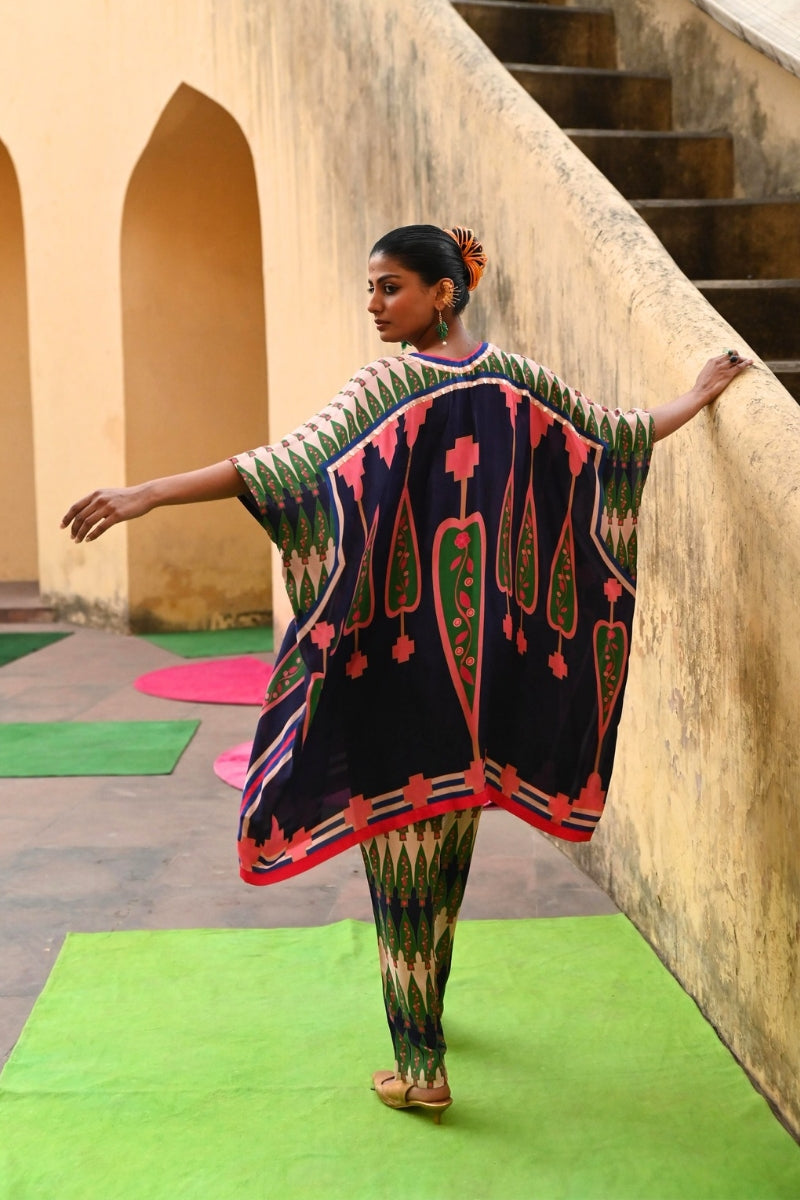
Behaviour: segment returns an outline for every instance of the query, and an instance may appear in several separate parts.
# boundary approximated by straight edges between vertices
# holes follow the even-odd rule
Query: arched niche
[[[121,268],[125,386],[126,469],[129,483],[203,466],[267,441],[266,350],[260,219],[252,155],[240,126],[219,104],[184,84],[167,104],[132,174],[125,201],[121,245]],[[264,621],[271,608],[268,538],[236,500],[157,510],[129,527],[129,604],[132,629],[225,627]]]
[[[33,435],[30,377],[25,254],[20,193],[15,168],[6,147],[0,141],[0,382],[0,504],[7,517],[6,537],[0,538],[0,581],[32,581],[38,578]]]

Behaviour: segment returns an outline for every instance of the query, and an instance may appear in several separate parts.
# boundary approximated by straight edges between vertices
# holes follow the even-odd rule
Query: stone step
[[[508,71],[559,125],[573,128],[664,131],[671,129],[672,119],[671,77],[663,75],[618,70],[506,63]]]
[[[455,0],[453,6],[495,55],[503,61],[582,67],[613,68],[617,65],[616,35],[613,11],[530,3],[521,0]]]
[[[735,279],[715,280],[695,279],[695,285],[714,307],[742,336],[764,360],[794,360],[800,350],[800,278],[793,279],[753,280]]]
[[[773,372],[782,384],[798,403],[800,403],[800,360],[773,360],[766,362],[766,366]]]
[[[712,133],[603,131],[566,128],[565,132],[627,199],[723,198],[732,194],[734,181],[733,140],[729,133]]]
[[[55,610],[42,602],[37,583],[29,581],[0,581],[0,623],[49,623],[58,619]]]
[[[760,200],[736,199],[704,200],[642,200],[634,202],[634,206],[662,242],[680,267],[690,278],[719,279],[730,278],[732,274],[747,279],[800,277],[800,200],[788,197]]]
[[[0,605],[0,624],[19,624],[52,623],[58,619],[54,609],[43,606],[8,607]]]

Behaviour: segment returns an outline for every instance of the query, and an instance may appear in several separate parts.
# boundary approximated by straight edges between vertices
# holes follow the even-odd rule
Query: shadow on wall
[[[131,483],[205,465],[267,441],[266,342],[260,217],[252,155],[240,126],[222,106],[183,84],[166,106],[132,174],[124,207],[121,250],[127,480]],[[221,503],[159,510],[129,528],[130,615],[132,629],[221,627],[262,623],[271,609],[267,537],[235,500]]]
[[[25,256],[22,211],[16,171],[6,147],[0,142],[0,381],[0,429],[0,505],[3,513],[13,513],[14,535],[0,540],[0,581],[30,581],[38,578],[36,514]]]

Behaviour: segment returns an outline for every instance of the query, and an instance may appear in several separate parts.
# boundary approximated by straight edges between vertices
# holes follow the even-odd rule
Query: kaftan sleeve
[[[239,454],[231,459],[248,490],[240,500],[262,526],[280,551],[286,588],[296,616],[308,612],[319,599],[329,574],[334,551],[332,498],[328,478],[328,465],[346,440],[346,419],[341,425],[330,412],[332,405],[276,443]]]
[[[337,522],[331,473],[346,471],[346,461],[353,445],[363,438],[388,410],[410,394],[410,379],[404,383],[398,373],[402,359],[383,359],[363,367],[321,411],[278,442],[239,454],[231,459],[248,490],[241,501],[267,532],[280,551],[287,591],[297,617],[307,613],[318,603],[333,568],[336,554]]]
[[[602,444],[604,451],[597,466],[601,497],[600,533],[609,551],[623,569],[635,580],[636,574],[638,516],[654,445],[655,423],[649,411],[635,408],[626,411],[609,408],[586,397],[580,391],[565,384],[551,371],[530,360],[521,360],[525,380],[535,380],[534,396],[551,409],[561,410],[575,429],[588,435],[594,442]]]

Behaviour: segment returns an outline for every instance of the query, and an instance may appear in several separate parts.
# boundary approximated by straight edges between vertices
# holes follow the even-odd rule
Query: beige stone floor
[[[256,718],[256,708],[174,702],[139,694],[132,685],[141,673],[186,661],[142,639],[60,625],[0,624],[0,631],[63,629],[73,636],[0,668],[0,721],[201,719],[198,731],[171,776],[134,777],[0,779],[0,1062],[7,1058],[42,987],[67,931],[217,927],[274,927],[323,924],[345,918],[372,919],[358,849],[351,850],[297,878],[264,888],[247,887],[237,875],[235,845],[238,793],[215,777],[212,763],[219,752],[251,737]],[[617,912],[612,902],[545,837],[500,810],[489,809],[483,819],[461,918],[523,918]]]

